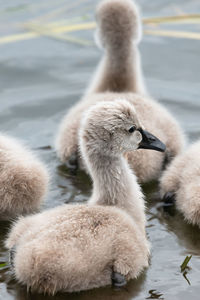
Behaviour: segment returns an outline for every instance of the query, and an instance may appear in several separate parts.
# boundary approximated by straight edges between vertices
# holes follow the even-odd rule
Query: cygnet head
[[[125,152],[142,148],[145,149],[150,149],[165,152],[165,146],[161,141],[151,134],[143,129],[134,107],[128,101],[121,99],[117,99],[116,101],[110,102],[101,102],[91,107],[87,112],[83,118],[80,133],[80,145],[82,154],[87,157],[88,156],[96,154],[106,156],[118,156]]]
[[[114,48],[121,47],[123,43],[126,45],[133,41],[136,43],[140,41],[142,33],[141,26],[138,9],[134,2],[131,0],[102,0],[96,10],[97,29],[95,37],[97,42],[98,46],[105,48],[111,47]]]

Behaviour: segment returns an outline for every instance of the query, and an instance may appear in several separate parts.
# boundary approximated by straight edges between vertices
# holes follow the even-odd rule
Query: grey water
[[[51,172],[51,185],[47,200],[44,204],[42,210],[65,203],[87,201],[91,191],[91,183],[88,177],[82,172],[72,172],[60,164],[55,152],[54,142],[59,122],[69,108],[80,99],[93,75],[96,66],[102,54],[93,43],[93,30],[78,31],[67,34],[78,39],[74,43],[51,36],[34,37],[17,41],[12,38],[10,44],[1,38],[27,32],[27,22],[38,21],[42,24],[64,21],[70,23],[94,22],[94,12],[97,0],[77,0],[72,2],[68,0],[28,1],[24,0],[8,1],[0,0],[0,130],[22,140],[29,145],[46,164]],[[131,281],[125,288],[118,290],[108,287],[85,292],[70,294],[59,294],[52,297],[28,293],[25,287],[20,286],[14,279],[8,265],[0,269],[0,300],[53,300],[74,299],[78,300],[107,299],[129,300],[134,299],[196,300],[200,298],[200,229],[189,225],[184,222],[183,217],[173,208],[165,210],[159,197],[157,183],[149,183],[143,187],[147,198],[147,233],[152,246],[150,267],[136,280]],[[140,48],[144,74],[150,94],[171,111],[174,116],[180,123],[188,137],[189,144],[200,137],[200,40],[144,35]],[[159,0],[155,1],[137,0],[142,9],[143,17],[163,16],[192,13],[200,13],[200,2],[196,0]],[[10,222],[0,222],[0,263],[6,262],[8,258],[6,250],[3,243],[10,227]],[[169,30],[176,30],[200,32],[200,23],[195,24],[165,24],[160,27]],[[187,255],[193,255],[185,274],[181,273],[180,266]],[[80,42],[81,39],[90,43],[86,45]]]

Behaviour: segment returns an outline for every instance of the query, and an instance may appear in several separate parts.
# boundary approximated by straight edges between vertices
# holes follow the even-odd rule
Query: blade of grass
[[[188,265],[188,264],[192,257],[192,255],[188,256],[187,255],[180,267],[181,268],[181,272],[184,272]]]
[[[52,27],[51,24],[42,25],[41,23],[36,23],[31,22],[24,25],[24,28],[31,30],[32,28],[35,32],[35,30],[44,30],[42,29],[50,30],[57,33],[69,32],[87,30],[96,28],[96,23],[94,22],[80,23],[76,24],[64,25],[60,25]]]
[[[186,15],[176,16],[156,17],[143,19],[143,23],[146,24],[154,24],[171,23],[188,23],[193,24],[200,23],[200,14],[190,14]]]
[[[144,34],[148,35],[159,36],[165,37],[182,38],[191,39],[200,40],[200,33],[195,32],[177,31],[159,30],[144,30]]]
[[[34,25],[33,24],[28,26],[33,32],[34,29],[34,31],[42,36],[50,37],[58,40],[70,42],[78,44],[84,46],[89,46],[94,44],[87,40],[74,37],[70,36],[66,36],[62,35],[58,32],[58,33],[54,30],[50,30],[49,28],[45,26],[42,26]]]
[[[5,36],[0,38],[0,44],[4,44],[16,42],[26,40],[35,38],[39,36],[40,35],[33,32],[29,32],[31,33],[24,33],[11,35]]]
[[[56,28],[62,26],[67,26],[75,24],[79,24],[84,21],[86,21],[89,19],[87,18],[86,20],[85,16],[77,16],[79,17],[68,18],[67,20],[63,20],[52,22],[51,22],[44,25],[50,28]],[[42,24],[37,22],[35,23],[36,22],[32,22],[30,23],[24,23],[23,27],[28,25],[31,24]]]
[[[1,269],[7,266],[9,264],[6,262],[4,263],[0,263],[0,269]]]
[[[67,32],[76,31],[87,30],[96,28],[96,23],[94,22],[88,22],[88,23],[72,24],[73,25],[60,26],[54,29],[54,32],[60,33],[61,32]]]

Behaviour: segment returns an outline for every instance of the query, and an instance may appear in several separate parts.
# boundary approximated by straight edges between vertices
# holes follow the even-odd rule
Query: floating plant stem
[[[0,263],[0,269],[1,269],[7,266],[9,264],[6,262],[4,263]]]
[[[187,255],[180,267],[181,268],[181,272],[184,272],[188,266],[188,264],[190,260],[192,257],[192,255],[188,256]]]
[[[184,23],[191,24],[196,24],[200,23],[200,14],[187,14],[185,15],[175,16],[157,17],[147,18],[143,19],[143,23],[146,24],[158,24],[169,23],[176,24],[174,23],[186,24]]]
[[[69,36],[61,34],[62,31],[59,31],[55,29],[51,30],[50,30],[48,26],[43,26],[36,24],[30,24],[29,26],[27,25],[26,27],[33,31],[41,36],[44,36],[52,38],[63,41],[65,41],[77,44],[84,46],[91,46],[93,43],[89,41],[84,39],[71,36]],[[68,32],[73,31],[75,30],[70,30],[72,26],[68,26],[66,27],[70,27],[68,31]]]
[[[200,40],[200,33],[196,32],[183,31],[167,30],[144,30],[144,34],[147,35],[160,36],[164,37],[181,38],[192,39],[196,40]]]

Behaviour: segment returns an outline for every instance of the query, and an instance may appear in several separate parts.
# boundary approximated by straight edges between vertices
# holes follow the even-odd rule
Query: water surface
[[[54,139],[60,121],[69,107],[79,100],[85,89],[101,56],[101,52],[93,45],[85,46],[78,43],[67,42],[54,37],[39,37],[8,43],[0,44],[0,120],[1,130],[26,142],[48,166],[52,175],[52,181],[48,198],[42,209],[53,207],[63,203],[86,201],[91,194],[91,184],[89,179],[83,172],[73,173],[62,166],[56,156],[54,146]],[[61,294],[51,297],[27,293],[26,289],[16,283],[8,267],[0,269],[0,299],[13,300],[54,300],[73,299],[77,300],[108,299],[121,299],[125,300],[136,299],[194,300],[199,299],[200,287],[200,230],[185,223],[182,217],[174,209],[164,210],[157,193],[157,186],[155,182],[143,187],[147,198],[147,230],[149,239],[152,245],[151,265],[138,280],[131,281],[123,290],[114,290],[110,287],[76,294]],[[148,88],[151,94],[167,107],[184,128],[190,142],[200,137],[200,58],[200,41],[196,40],[149,36],[145,36],[140,47],[144,72]],[[33,20],[38,20],[43,24],[54,22],[77,23],[93,21],[94,9],[97,2],[93,0],[77,1],[62,0],[56,1],[35,1],[31,3],[24,0],[11,1],[1,1],[0,16],[0,37],[17,34],[26,33],[24,25]],[[163,16],[185,13],[200,13],[200,2],[196,0],[155,1],[139,0],[144,17]],[[7,254],[3,245],[10,224],[6,222],[0,222],[0,263],[7,261]],[[199,32],[200,24],[185,25],[165,24],[161,28]],[[93,30],[71,32],[71,36],[91,42],[93,38]],[[186,255],[193,255],[189,264],[190,268],[185,278],[180,271],[180,266]]]

